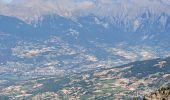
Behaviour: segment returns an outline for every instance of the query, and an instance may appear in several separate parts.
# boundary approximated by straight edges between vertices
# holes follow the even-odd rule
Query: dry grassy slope
[[[146,99],[149,100],[170,100],[170,88],[162,88],[160,89],[159,89],[155,91],[150,94],[148,95],[150,96],[146,96]]]

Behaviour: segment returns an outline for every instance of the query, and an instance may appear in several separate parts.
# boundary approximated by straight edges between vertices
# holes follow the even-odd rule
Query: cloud
[[[161,0],[161,2],[165,4],[170,6],[170,0]]]
[[[25,20],[30,19],[28,20],[33,20],[38,18],[40,16],[51,14],[55,14],[67,17],[74,15],[77,12],[82,12],[87,13],[85,12],[91,11],[91,10],[94,6],[93,2],[89,1],[90,0],[85,0],[80,2],[73,0],[22,0],[24,1],[18,0],[12,0],[14,1],[10,4],[8,4],[0,3],[0,14],[4,15],[15,16],[16,16]]]
[[[0,2],[5,3],[9,3],[13,1],[11,0],[0,0]]]
[[[152,14],[158,15],[163,12],[170,15],[170,5],[169,7],[170,1],[168,0],[13,0],[9,2],[11,3],[3,3],[1,2],[5,0],[0,0],[0,14],[4,15],[13,16],[17,17],[24,20],[36,20],[40,17],[45,15],[54,14],[63,16],[67,17],[78,16],[93,14],[97,16],[108,17],[112,17],[122,19],[125,17],[128,19],[135,19],[136,15],[137,15],[144,12],[149,9]]]

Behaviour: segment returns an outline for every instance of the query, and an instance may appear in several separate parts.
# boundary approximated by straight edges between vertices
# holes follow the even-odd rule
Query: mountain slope
[[[72,71],[81,71],[93,69],[100,67],[107,67],[116,66],[127,63],[131,62],[163,57],[166,57],[170,55],[169,51],[170,49],[169,42],[170,42],[169,38],[170,36],[167,30],[159,33],[152,33],[149,28],[150,33],[142,33],[145,28],[140,31],[125,31],[123,26],[117,26],[112,22],[106,18],[101,18],[94,15],[84,16],[79,17],[75,19],[72,19],[61,16],[54,15],[42,16],[42,19],[35,23],[31,23],[29,24],[17,18],[13,17],[5,16],[1,15],[0,18],[1,23],[0,24],[0,47],[1,45],[0,52],[0,63],[2,68],[9,68],[15,74],[19,73],[23,75],[26,72],[34,74],[36,69],[39,68],[43,70],[44,67],[50,67],[52,62],[55,68],[63,70],[67,72],[71,70]],[[22,65],[27,65],[26,69],[22,69]],[[5,74],[9,73],[9,70],[5,69]],[[16,67],[23,70],[15,71]],[[33,66],[32,64],[37,67],[29,68],[29,66]],[[26,70],[28,67],[29,71]]]
[[[141,98],[151,92],[161,87],[163,87],[169,85],[170,81],[170,66],[170,57],[168,58],[163,59],[145,60],[147,61],[134,62],[129,64],[111,68],[107,69],[101,69],[79,73],[73,73],[63,77],[58,78],[54,77],[39,78],[27,81],[21,81],[13,86],[12,86],[2,89],[1,93],[6,95],[4,96],[11,96],[14,98],[19,99],[23,98],[27,99],[32,98],[41,98],[41,97],[45,98],[66,99],[66,100],[70,98],[74,99],[78,99],[82,100],[86,98],[91,100],[96,99],[106,99],[110,100],[115,99],[131,99],[135,97],[140,98]],[[16,97],[12,96],[15,90],[16,93],[17,91]],[[21,91],[26,91],[22,93],[15,89],[17,88]],[[30,87],[30,88],[26,88],[26,87]]]
[[[170,88],[162,88],[160,89],[159,89],[153,92],[148,96],[147,95],[146,100],[169,100],[170,98]]]

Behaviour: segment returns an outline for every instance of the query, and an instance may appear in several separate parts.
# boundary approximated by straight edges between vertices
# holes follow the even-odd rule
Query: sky
[[[156,15],[158,15],[163,12],[169,15],[170,15],[170,0],[0,0],[0,14],[3,15],[14,16],[19,18],[23,20],[36,20],[40,17],[45,15],[54,14],[66,17],[81,16],[83,16],[91,14],[98,16],[104,17],[108,17],[117,16],[115,17],[125,16],[129,18],[130,19],[134,19],[136,16],[138,14],[146,11],[146,9],[150,11],[152,13]]]

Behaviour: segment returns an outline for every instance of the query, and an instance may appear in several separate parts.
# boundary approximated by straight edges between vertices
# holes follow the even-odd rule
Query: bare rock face
[[[163,88],[156,90],[156,91],[151,93],[150,95],[145,98],[148,100],[170,100],[170,88]]]

